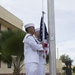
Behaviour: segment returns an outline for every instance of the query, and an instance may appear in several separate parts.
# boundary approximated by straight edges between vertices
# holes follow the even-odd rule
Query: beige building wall
[[[11,13],[1,6],[0,7],[0,24],[4,25],[5,27],[9,27],[11,29],[16,29],[17,28],[22,29],[23,24],[22,20],[21,20]]]
[[[6,28],[8,27],[6,27],[2,25],[1,26],[1,31],[9,30]]]
[[[63,64],[61,60],[57,59],[56,60],[56,69],[57,73],[63,73],[64,71],[62,69],[63,66],[65,66],[64,62]],[[46,72],[49,73],[49,64],[47,64],[46,67]]]
[[[13,72],[13,66],[10,68],[8,68],[8,65],[3,63],[2,61],[1,63],[0,74],[12,74]],[[25,67],[24,65],[21,71],[21,73],[25,73]],[[12,65],[13,65],[13,64],[12,63]]]
[[[62,69],[63,66],[65,66],[64,62],[63,64],[61,60],[57,59],[56,62],[56,66],[58,74],[59,73],[63,73],[64,71]]]
[[[7,68],[7,64],[1,63],[0,73],[2,74],[11,73],[13,72],[12,68]]]

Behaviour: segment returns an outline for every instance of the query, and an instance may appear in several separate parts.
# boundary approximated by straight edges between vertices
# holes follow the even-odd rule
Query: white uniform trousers
[[[46,65],[44,64],[39,64],[38,73],[38,75],[46,75]]]
[[[38,63],[32,62],[30,63],[26,63],[25,66],[26,71],[26,75],[38,75]]]

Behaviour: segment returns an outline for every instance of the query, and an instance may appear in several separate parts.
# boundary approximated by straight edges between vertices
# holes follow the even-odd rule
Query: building
[[[11,13],[1,6],[0,7],[0,30],[3,30],[1,31],[6,30],[11,30],[9,29],[13,30],[18,28],[21,29],[22,29],[23,24],[22,20],[21,20]]]

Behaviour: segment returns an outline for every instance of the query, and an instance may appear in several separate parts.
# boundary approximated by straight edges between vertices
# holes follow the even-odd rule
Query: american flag
[[[45,22],[44,21],[44,12],[41,18],[40,27],[40,41],[44,42],[44,51],[43,58],[46,58],[46,54],[48,53],[48,34]]]
[[[47,47],[48,39],[48,34],[47,30],[46,25],[44,22],[44,16],[42,14],[40,25],[40,41],[43,41],[45,43],[45,47]]]

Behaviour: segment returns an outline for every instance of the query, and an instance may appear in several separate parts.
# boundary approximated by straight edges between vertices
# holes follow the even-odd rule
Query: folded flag
[[[44,43],[44,47],[47,47],[48,39],[48,34],[46,26],[44,22],[44,17],[42,15],[40,25],[40,41],[43,41]]]
[[[44,56],[45,58],[47,53],[48,48],[48,34],[45,22],[44,21],[44,13],[41,18],[40,25],[40,41],[43,42],[44,42],[44,52],[45,54],[46,53],[45,55],[44,53]]]

